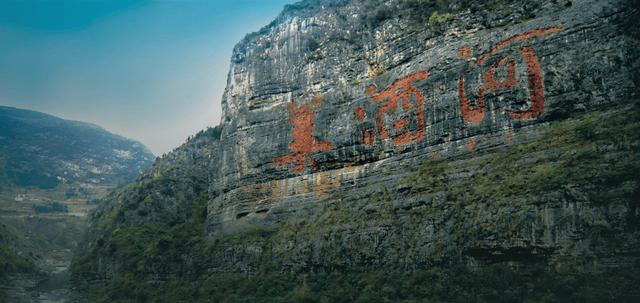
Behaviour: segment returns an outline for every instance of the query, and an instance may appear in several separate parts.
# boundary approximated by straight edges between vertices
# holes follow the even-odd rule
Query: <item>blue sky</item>
[[[232,47],[247,33],[256,31],[273,20],[286,4],[296,0],[230,0],[226,1],[206,0],[129,1],[109,0],[0,0],[0,104],[36,110],[66,118],[95,123],[111,131],[144,142],[157,156],[177,147],[189,136],[201,129],[218,124],[220,119],[220,102],[226,81]]]

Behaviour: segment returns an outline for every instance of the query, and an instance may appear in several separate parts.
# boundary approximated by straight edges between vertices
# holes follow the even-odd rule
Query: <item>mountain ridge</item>
[[[48,181],[46,187],[57,186],[63,178],[74,178],[71,173],[96,176],[97,184],[104,181],[109,182],[122,182],[129,181],[135,175],[118,176],[119,167],[110,167],[106,162],[116,165],[126,165],[133,164],[137,161],[150,163],[154,158],[153,154],[141,143],[112,133],[97,125],[84,122],[62,119],[49,114],[9,107],[0,107],[1,127],[0,133],[3,137],[0,144],[9,163],[5,163],[5,177],[19,183],[29,183],[28,176],[21,178],[20,172],[11,173],[15,170],[19,170],[21,165],[27,167],[26,163],[40,168],[39,178]],[[85,161],[84,165],[94,167],[83,170],[76,169],[77,161]],[[93,151],[83,155],[82,151]],[[35,186],[40,186],[44,184],[28,184]],[[118,178],[125,178],[120,181],[114,180]],[[45,158],[48,153],[51,158]],[[143,168],[139,165],[138,170]]]
[[[8,106],[0,105],[0,110],[4,115],[10,111],[14,113],[29,114],[34,115],[34,118],[41,117],[39,118],[45,117],[52,120],[62,120],[61,123],[66,123],[79,126],[84,126],[106,132],[115,137],[124,140],[129,141],[133,141],[140,144],[140,145],[145,146],[141,142],[115,133],[95,123],[71,119],[62,118],[51,114],[34,110],[21,108],[13,106]],[[146,151],[150,154],[154,155],[149,149],[145,147]],[[16,118],[15,114],[12,118]]]

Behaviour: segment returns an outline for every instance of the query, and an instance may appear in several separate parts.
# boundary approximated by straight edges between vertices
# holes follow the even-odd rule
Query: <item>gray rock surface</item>
[[[614,105],[637,96],[637,78],[633,74],[638,65],[638,44],[628,24],[638,11],[623,1],[538,1],[530,3],[529,19],[517,21],[522,3],[505,4],[509,15],[503,16],[499,13],[476,14],[464,9],[442,25],[417,27],[410,18],[389,19],[373,29],[360,21],[368,8],[359,1],[332,1],[300,10],[288,9],[266,28],[246,38],[234,49],[227,87],[224,95],[221,146],[222,165],[213,180],[210,192],[217,193],[209,204],[208,233],[212,235],[239,230],[257,224],[277,224],[301,209],[318,207],[322,194],[355,191],[349,184],[358,183],[357,190],[384,184],[389,177],[384,166],[399,167],[432,157],[447,158],[478,143],[496,148],[507,141],[500,135],[527,129],[541,123],[568,118],[575,114]],[[376,85],[376,91],[403,89],[396,81],[414,77],[408,85],[419,94],[408,93],[408,104],[390,104],[388,99],[376,101],[367,92],[367,86]],[[460,78],[464,80],[464,95],[470,105],[469,116],[465,121],[460,96]],[[484,111],[478,114],[478,91],[483,91]],[[397,121],[407,121],[404,127],[393,129]],[[416,96],[424,103],[417,107]],[[397,5],[392,1],[384,5]]]
[[[457,1],[418,12],[407,4],[421,1],[306,1],[290,6],[271,24],[236,45],[222,104],[224,110],[218,137],[197,136],[163,159],[128,189],[112,195],[110,206],[95,214],[92,237],[77,273],[83,280],[104,282],[126,272],[128,258],[139,256],[118,246],[122,234],[137,235],[167,222],[188,223],[198,192],[207,187],[207,209],[204,227],[195,233],[207,236],[206,243],[157,251],[158,258],[139,259],[137,273],[154,282],[228,274],[251,276],[266,270],[286,273],[392,269],[406,272],[459,262],[473,266],[492,263],[601,264],[622,267],[637,262],[640,249],[638,234],[640,186],[636,172],[639,139],[636,134],[640,52],[637,6],[631,1]],[[149,237],[146,248],[161,245]],[[162,174],[163,168],[176,174]]]

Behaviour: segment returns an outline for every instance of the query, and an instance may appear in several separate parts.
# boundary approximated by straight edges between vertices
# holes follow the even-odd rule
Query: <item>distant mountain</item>
[[[33,111],[0,106],[0,191],[3,187],[12,186],[45,189],[51,189],[65,183],[78,185],[71,189],[70,195],[79,194],[93,186],[123,184],[134,179],[136,175],[151,164],[155,157],[145,146],[138,142],[113,134],[98,126],[82,122],[66,120],[50,115]]]
[[[34,295],[53,300],[67,291],[68,274],[65,269],[70,265],[71,257],[86,229],[86,215],[106,193],[135,179],[141,171],[146,170],[155,159],[154,155],[141,143],[113,134],[96,125],[63,119],[39,112],[0,106],[0,286],[0,302],[29,302]],[[47,281],[55,281],[52,287]],[[48,287],[32,287],[41,284]]]

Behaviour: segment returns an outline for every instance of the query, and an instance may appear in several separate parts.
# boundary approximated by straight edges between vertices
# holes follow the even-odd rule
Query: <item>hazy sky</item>
[[[257,30],[271,21],[290,0],[189,0],[155,1],[91,0],[0,0],[0,104],[41,111],[65,118],[95,123],[111,131],[142,142],[158,155],[167,152],[183,143],[188,136],[207,126],[218,125],[220,118],[220,102],[226,81],[232,47],[246,34]]]

